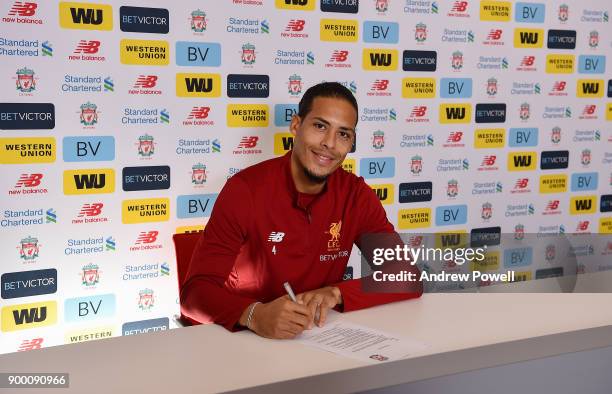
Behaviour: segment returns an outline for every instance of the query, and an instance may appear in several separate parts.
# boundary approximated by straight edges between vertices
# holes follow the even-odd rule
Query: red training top
[[[421,296],[421,292],[400,294],[386,293],[363,293],[359,279],[342,281],[353,243],[360,247],[359,236],[369,233],[394,232],[393,225],[387,220],[386,213],[374,191],[360,178],[340,168],[330,175],[322,192],[314,196],[298,192],[291,175],[291,151],[282,157],[268,160],[244,169],[229,179],[217,199],[209,221],[193,255],[180,296],[182,315],[195,323],[215,322],[233,331],[242,328],[236,324],[244,310],[254,301],[269,302],[286,294],[283,283],[289,281],[296,294],[328,286],[336,286],[341,290],[344,312]]]

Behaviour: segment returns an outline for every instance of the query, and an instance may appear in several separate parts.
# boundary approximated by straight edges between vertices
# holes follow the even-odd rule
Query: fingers
[[[318,326],[321,327],[324,325],[328,312],[328,311],[336,305],[331,305],[331,303],[324,303],[320,305],[319,310],[319,317],[317,323]]]

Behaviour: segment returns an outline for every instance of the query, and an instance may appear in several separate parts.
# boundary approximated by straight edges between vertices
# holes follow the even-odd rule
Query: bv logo
[[[390,71],[397,70],[398,64],[398,50],[372,49],[363,49],[363,55],[362,62],[364,70],[386,71]]]
[[[39,327],[55,324],[57,320],[57,306],[55,301],[48,301],[35,303],[6,306],[2,308],[1,315],[1,328],[2,332],[6,332]]]
[[[112,13],[112,9],[111,5],[87,3],[59,2],[59,9],[60,27],[67,29],[98,30],[112,30],[113,26]]]
[[[202,74],[178,73],[176,76],[176,93],[178,97],[220,97],[221,93],[220,84],[221,86],[221,79],[220,74]]]
[[[83,194],[90,194],[113,193],[115,189],[115,173],[113,169],[87,169],[85,170],[68,170],[64,171],[63,180],[64,178],[64,194],[68,195]]]

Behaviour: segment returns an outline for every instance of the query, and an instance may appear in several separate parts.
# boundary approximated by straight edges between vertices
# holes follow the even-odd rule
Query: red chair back
[[[183,233],[173,235],[173,239],[175,248],[177,272],[179,289],[180,292],[184,283],[187,272],[196,244],[202,235],[202,230],[197,232]]]

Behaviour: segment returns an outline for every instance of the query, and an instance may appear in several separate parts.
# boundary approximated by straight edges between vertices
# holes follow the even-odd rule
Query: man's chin
[[[308,179],[314,183],[321,184],[319,183],[324,183],[327,179],[331,172],[326,174],[322,174],[316,173],[306,168],[305,167],[304,172]]]

